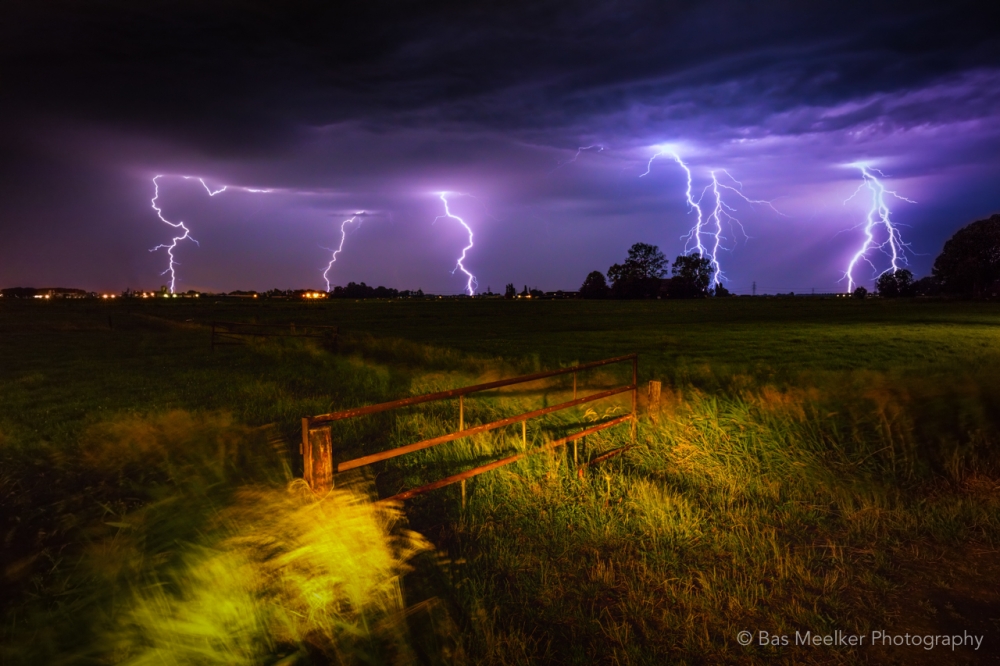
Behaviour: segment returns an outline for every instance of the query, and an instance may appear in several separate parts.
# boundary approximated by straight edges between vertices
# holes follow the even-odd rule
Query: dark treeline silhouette
[[[360,283],[350,282],[345,286],[337,286],[328,294],[332,298],[344,298],[355,299],[378,298],[422,298],[425,294],[420,290],[412,291],[408,290],[400,291],[393,288],[388,288],[383,286],[373,287],[367,285],[363,282]]]
[[[966,298],[1000,298],[1000,213],[974,222],[960,229],[946,242],[940,255],[936,258],[931,275],[917,280],[909,269],[888,271],[879,275],[875,282],[875,295],[887,299],[913,297],[948,296]],[[697,298],[731,295],[721,284],[712,288],[712,266],[710,260],[697,254],[679,255],[670,267],[670,278],[666,277],[669,262],[657,246],[637,242],[629,250],[625,262],[609,267],[606,276],[599,271],[589,272],[580,288],[579,297],[590,299]],[[870,295],[866,287],[858,286],[851,295],[860,300]]]
[[[1000,296],[1000,214],[995,214],[989,218],[974,222],[958,230],[945,244],[943,250],[934,263],[932,274],[943,293],[964,297],[985,298]]]
[[[34,288],[22,287],[14,287],[8,288],[0,289],[0,295],[9,298],[33,298],[38,292],[38,290]]]
[[[83,289],[59,287],[51,288],[15,287],[6,288],[0,289],[0,296],[7,298],[33,298],[39,295],[45,295],[68,298],[81,297],[96,296],[96,292],[89,292]]]
[[[657,298],[702,298],[711,295],[724,296],[730,293],[721,286],[711,291],[712,269],[710,259],[694,254],[678,256],[670,269],[671,277],[665,277],[670,263],[657,246],[644,243],[636,243],[629,249],[627,259],[622,263],[612,265],[607,272],[607,279],[599,270],[589,273],[579,291],[580,298],[607,298],[630,299]]]
[[[915,281],[912,271],[904,269],[884,273],[875,281],[876,293],[883,298],[891,298],[944,295],[967,298],[994,298],[1000,296],[1000,214],[995,214],[989,218],[974,222],[958,230],[945,244],[941,253],[935,260],[931,275]],[[863,288],[854,291],[856,297],[864,298],[868,293],[859,293]]]

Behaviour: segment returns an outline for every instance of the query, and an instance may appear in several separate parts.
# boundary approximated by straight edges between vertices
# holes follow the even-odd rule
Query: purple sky
[[[719,261],[733,292],[837,291],[847,287],[842,273],[862,242],[868,191],[845,203],[862,182],[858,161],[883,170],[885,185],[917,203],[891,201],[892,214],[911,250],[909,265],[918,277],[928,273],[945,240],[961,226],[1000,211],[1000,32],[983,3],[731,2],[334,3],[324,11],[281,3],[248,4],[238,13],[224,3],[170,4],[108,2],[82,10],[76,3],[13,3],[0,28],[0,286],[76,286],[90,289],[157,288],[166,281],[167,254],[147,251],[174,236],[152,208],[153,177],[161,174],[158,204],[169,221],[184,221],[200,245],[184,241],[176,249],[178,291],[324,287],[323,271],[339,242],[341,221],[365,209],[362,225],[352,225],[329,278],[334,285],[353,281],[441,293],[460,293],[466,278],[452,271],[468,235],[447,217],[436,192],[451,191],[451,211],[466,220],[476,237],[465,263],[484,291],[513,284],[576,290],[588,272],[622,261],[633,242],[655,243],[671,258],[682,252],[694,217],[685,202],[685,173],[668,156],[647,164],[659,145],[671,144],[691,168],[696,198],[722,168],[740,180],[747,197],[772,201],[777,210],[728,198],[749,237],[727,227]],[[853,279],[870,288],[876,269],[862,264]],[[228,190],[213,197],[188,174]],[[877,271],[890,267],[885,255],[872,254]]]

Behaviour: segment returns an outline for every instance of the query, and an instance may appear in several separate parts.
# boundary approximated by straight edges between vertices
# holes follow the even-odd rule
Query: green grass
[[[265,663],[281,657],[314,663],[385,661],[528,663],[908,662],[922,653],[738,646],[734,637],[741,628],[783,633],[937,626],[930,583],[914,572],[937,558],[997,547],[1000,536],[1000,385],[1000,310],[983,303],[732,299],[689,302],[484,302],[480,301],[280,303],[0,303],[0,499],[3,509],[4,632],[11,663],[39,663],[36,637],[62,629],[43,661],[119,662],[153,657],[172,663],[198,663],[182,626],[210,627],[223,662]],[[274,608],[297,608],[288,568],[253,560],[244,548],[278,531],[245,498],[268,497],[266,506],[287,506],[280,489],[296,471],[300,416],[632,352],[640,353],[640,380],[664,381],[662,410],[642,416],[638,446],[577,476],[570,451],[556,450],[474,479],[464,512],[455,486],[417,498],[404,507],[411,527],[435,544],[432,551],[390,549],[365,579],[380,590],[409,566],[399,598],[372,591],[374,624],[357,623],[359,601],[343,623],[290,623]],[[399,458],[337,480],[346,493],[383,496],[523,449],[519,427]],[[342,424],[332,431],[340,454],[372,452],[445,432],[458,421],[455,404],[442,403]],[[338,354],[301,340],[275,340],[210,352],[207,323],[214,320],[340,324],[342,333]],[[524,391],[497,392],[468,401],[467,423],[483,422],[567,398],[567,383],[553,380]],[[254,586],[212,588],[220,596],[241,599],[253,626],[235,626],[184,585],[238,559]],[[529,424],[529,449],[615,407],[610,400],[588,416],[582,409]],[[625,425],[588,438],[580,453],[587,458],[627,442]],[[590,388],[628,379],[626,370],[603,369],[580,380]],[[390,544],[403,533],[389,521],[365,530]],[[307,537],[306,553],[332,552],[321,534]],[[95,553],[118,553],[119,569],[95,565]],[[919,614],[899,612],[906,591],[923,605]],[[316,573],[317,584],[335,591],[337,584]],[[140,516],[141,530],[120,528]],[[303,540],[300,530],[280,542]]]

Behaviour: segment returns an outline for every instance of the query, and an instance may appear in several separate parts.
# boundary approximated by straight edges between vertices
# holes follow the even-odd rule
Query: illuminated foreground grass
[[[910,662],[908,654],[739,647],[736,631],[905,629],[910,618],[895,611],[902,592],[922,600],[918,567],[957,549],[996,548],[1000,534],[1000,392],[994,334],[1000,318],[976,306],[849,310],[852,321],[823,325],[813,311],[795,314],[783,304],[726,318],[692,304],[689,324],[649,304],[610,304],[605,319],[577,312],[594,330],[584,335],[553,330],[555,320],[503,319],[496,328],[521,327],[501,359],[475,353],[484,320],[458,318],[448,327],[460,350],[425,343],[437,320],[393,329],[394,336],[347,335],[340,356],[304,344],[273,342],[210,355],[202,328],[139,317],[124,320],[108,333],[81,315],[17,320],[33,343],[15,354],[16,335],[0,338],[6,356],[0,412],[0,487],[4,512],[4,660],[13,663],[364,663],[763,663]],[[384,495],[522,448],[518,431],[478,437],[387,463],[320,503],[289,488],[299,416],[627,351],[613,331],[624,313],[643,358],[640,377],[666,380],[662,410],[643,416],[637,447],[578,476],[568,450],[539,456],[470,481],[464,513],[455,486],[415,500],[399,512],[375,510],[363,500],[374,486]],[[453,404],[345,425],[334,434],[346,448],[370,451],[446,431],[458,418]],[[567,385],[551,383],[540,392],[485,397],[467,404],[468,424],[564,398]],[[602,416],[608,406],[531,425],[528,445],[556,435],[571,422]],[[625,427],[589,438],[580,454],[590,456],[624,443]],[[810,325],[822,330],[813,348],[792,340]],[[587,378],[591,386],[616,380],[611,374]],[[73,348],[55,324],[74,329]],[[677,346],[704,351],[675,359]],[[356,527],[331,528],[342,516]]]

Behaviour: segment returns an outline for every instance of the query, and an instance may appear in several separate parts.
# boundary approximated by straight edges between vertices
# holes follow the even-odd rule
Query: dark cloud
[[[4,106],[13,109],[130,125],[136,129],[181,138],[217,151],[279,148],[300,125],[319,125],[358,119],[394,124],[455,122],[507,130],[571,127],[639,104],[657,105],[682,93],[694,95],[685,112],[703,113],[706,105],[767,113],[780,112],[802,105],[825,106],[864,95],[910,89],[971,67],[998,63],[998,41],[984,3],[732,2],[328,3],[324,6],[281,3],[21,3],[8,10],[3,34]],[[744,123],[753,120],[737,112],[732,120]]]

